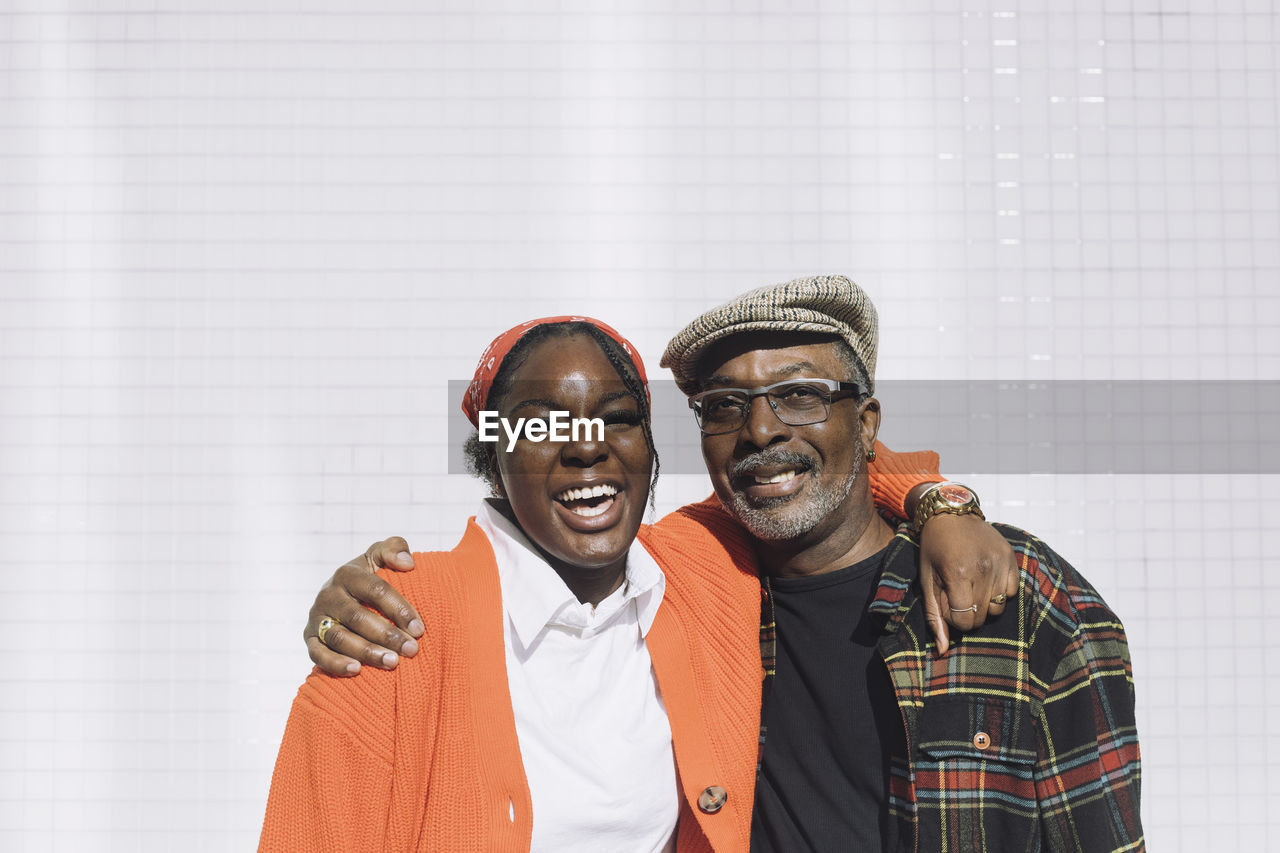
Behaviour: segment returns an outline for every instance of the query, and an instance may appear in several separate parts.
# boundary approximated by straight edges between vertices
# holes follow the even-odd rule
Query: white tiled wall
[[[1280,379],[1280,148],[1277,137],[1277,11],[1263,0],[1057,3],[871,2],[553,2],[8,0],[0,9],[0,562],[3,596],[0,714],[0,849],[19,851],[252,850],[289,699],[309,666],[298,633],[320,580],[373,539],[400,532],[420,550],[451,545],[481,488],[445,471],[445,381],[466,378],[492,334],[530,316],[582,311],[616,323],[655,365],[668,335],[700,310],[743,289],[825,270],[848,273],[874,294],[883,318],[881,378]],[[1280,562],[1268,549],[1276,476],[970,476],[998,517],[1036,530],[1093,579],[1125,619],[1133,646],[1145,764],[1144,815],[1152,850],[1263,849],[1279,828]],[[664,477],[659,509],[705,494],[701,477]],[[1205,418],[1204,444],[1226,446],[1231,426]]]

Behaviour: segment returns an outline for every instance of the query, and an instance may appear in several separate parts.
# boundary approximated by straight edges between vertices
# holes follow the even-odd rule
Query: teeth
[[[763,478],[758,476],[754,477],[756,484],[771,484],[785,482],[794,479],[796,472],[795,470],[788,470],[767,478]]]
[[[591,487],[568,489],[555,496],[557,500],[566,502],[607,496],[611,497],[617,494],[617,488],[607,484],[602,484]]]
[[[593,517],[598,516],[606,512],[612,505],[615,502],[611,499],[593,507],[579,506],[571,507],[570,511],[582,517]]]

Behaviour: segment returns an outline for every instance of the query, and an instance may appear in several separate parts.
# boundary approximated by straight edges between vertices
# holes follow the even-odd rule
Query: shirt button
[[[698,801],[699,808],[705,813],[710,814],[714,814],[721,810],[727,800],[727,793],[723,787],[717,785],[713,785],[704,789],[699,796]]]
[[[976,748],[980,750],[986,750],[990,745],[990,737],[986,732],[980,731],[973,736],[973,743]]]

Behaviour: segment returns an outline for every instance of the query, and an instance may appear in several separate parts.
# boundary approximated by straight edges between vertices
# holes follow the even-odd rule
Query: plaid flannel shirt
[[[906,526],[900,527],[886,555],[877,592],[868,610],[885,619],[879,650],[886,663],[905,725],[907,754],[891,756],[889,849],[925,851],[1145,851],[1139,813],[1140,761],[1135,725],[1132,671],[1122,624],[1083,577],[1039,540],[1015,528],[996,525],[1014,548],[1021,574],[1019,594],[1000,617],[956,640],[946,657],[935,656],[918,589],[918,543]],[[760,738],[761,756],[767,736],[766,718],[776,652],[772,602],[766,578],[762,586],[761,653],[765,676]]]

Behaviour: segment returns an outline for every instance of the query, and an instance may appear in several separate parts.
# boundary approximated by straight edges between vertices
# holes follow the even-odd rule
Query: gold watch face
[[[974,496],[972,492],[964,486],[952,483],[948,483],[937,489],[935,493],[948,504],[958,507],[973,502]]]

